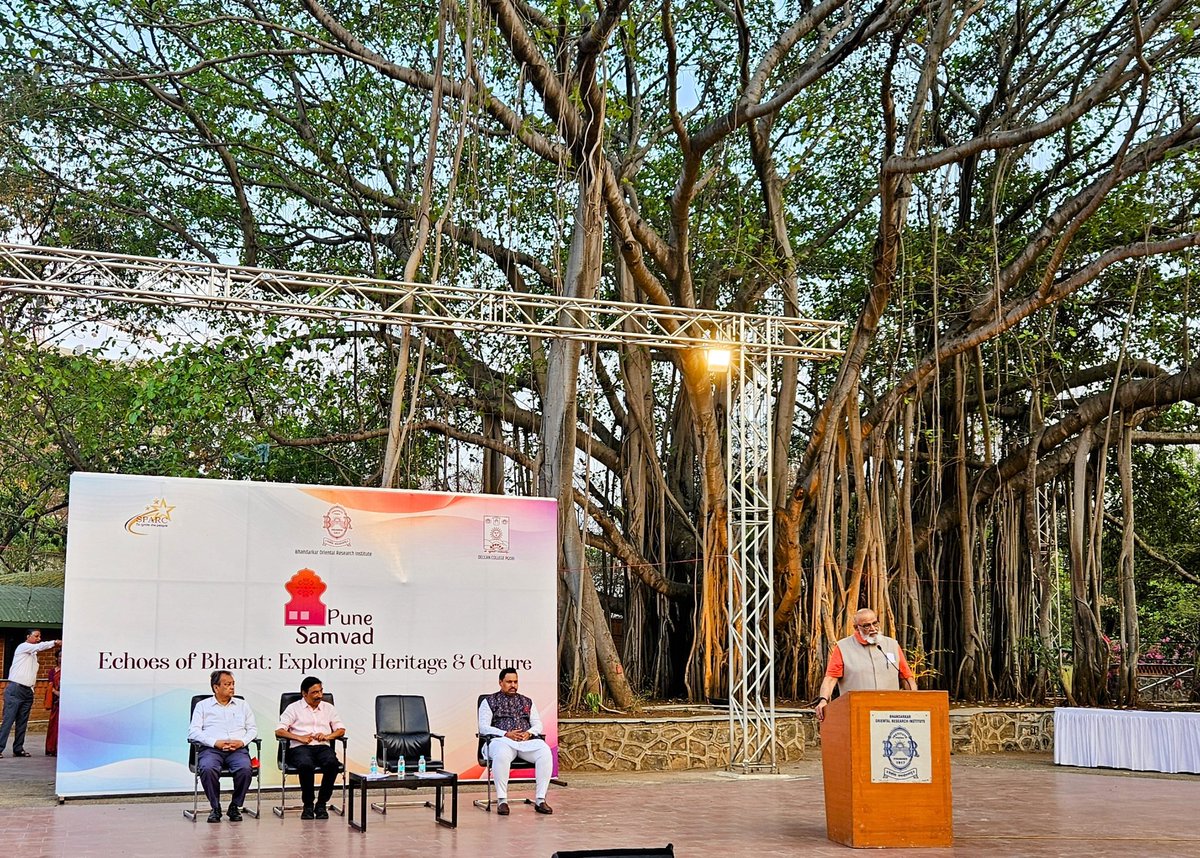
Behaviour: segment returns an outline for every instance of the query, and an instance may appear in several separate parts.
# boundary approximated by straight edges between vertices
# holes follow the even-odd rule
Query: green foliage
[[[454,6],[439,46],[438,4],[326,4],[353,38],[343,43],[300,5],[282,0],[23,0],[0,18],[0,230],[21,240],[103,250],[397,279],[405,271],[423,213],[446,228],[423,253],[415,278],[471,287],[562,293],[569,273],[597,263],[570,255],[574,221],[593,141],[606,165],[604,241],[596,282],[600,297],[839,319],[850,324],[861,364],[824,364],[799,371],[798,414],[777,440],[809,469],[823,448],[842,463],[825,474],[786,471],[800,545],[789,563],[806,564],[827,541],[826,569],[780,569],[801,579],[795,616],[818,617],[813,594],[850,592],[846,578],[860,525],[887,544],[905,503],[941,581],[959,581],[962,556],[978,557],[980,617],[993,616],[1002,541],[1018,531],[1002,521],[954,522],[948,510],[1013,508],[1026,468],[1010,467],[1041,423],[1056,429],[1038,467],[1061,469],[1083,424],[1079,406],[1137,377],[1192,364],[1194,249],[1141,255],[1139,248],[1195,230],[1200,168],[1193,136],[1197,66],[1190,8],[1142,16],[1145,74],[1104,76],[1133,41],[1129,17],[1093,4],[955,6],[944,41],[924,6],[631,3],[597,56],[583,56],[598,8],[561,1],[519,6],[520,34],[499,32],[501,3]],[[6,436],[8,542],[60,539],[66,475],[73,469],[360,484],[378,482],[398,355],[398,332],[109,306],[14,303],[3,308],[13,350],[3,369],[13,418]],[[723,500],[723,463],[697,428],[720,424],[727,402],[658,353],[645,380],[647,426],[634,425],[622,375],[631,355],[600,352],[595,413],[583,415],[596,510],[622,522],[648,563],[693,569]],[[470,333],[428,337],[409,355],[414,414],[478,441],[486,415],[501,415],[488,440],[537,460],[542,404],[564,391],[541,389],[547,358],[541,340],[510,349]],[[1146,540],[1192,571],[1196,470],[1192,462],[1157,452],[1139,456],[1137,522]],[[1139,556],[1137,574],[1146,634],[1179,636],[1195,626],[1195,588],[1164,564]],[[402,469],[406,485],[462,486],[480,478],[480,444],[447,448],[437,434],[413,433]],[[943,636],[956,630],[960,605],[917,584],[939,683],[956,679]],[[148,348],[57,354],[49,343],[89,341],[66,327],[94,317]],[[1022,617],[1000,617],[976,642],[1006,668]],[[1154,402],[1156,425],[1197,429],[1194,410]],[[840,377],[859,420],[821,410]],[[685,638],[693,616],[720,625],[720,605],[673,613]],[[581,139],[591,84],[602,106],[594,138]],[[434,140],[432,69],[445,69]],[[897,157],[941,161],[895,172]],[[977,545],[956,546],[960,524]],[[961,464],[970,498],[958,497]]]
[[[1193,576],[1200,577],[1200,542],[1196,537],[1200,524],[1200,460],[1191,448],[1167,447],[1135,448],[1134,517],[1137,534],[1156,552],[1173,561]],[[1135,548],[1135,577],[1138,596],[1140,634],[1145,647],[1166,639],[1188,642],[1194,647],[1200,644],[1200,584],[1181,578],[1175,568]],[[1115,610],[1115,574],[1105,582],[1111,587],[1109,606],[1104,612],[1110,636],[1117,637],[1117,622]],[[1106,534],[1105,554],[1115,559],[1119,550],[1119,531],[1111,528]],[[1183,410],[1177,409],[1173,418],[1165,418],[1164,423],[1178,427]],[[1119,510],[1119,496],[1109,502]]]
[[[1017,651],[1021,658],[1027,675],[1032,678],[1041,670],[1045,671],[1049,687],[1049,694],[1053,697],[1062,697],[1069,672],[1060,669],[1060,654],[1044,646],[1041,640],[1034,636],[1020,637],[1017,643]]]
[[[114,340],[93,348],[64,352],[26,337],[9,336],[0,368],[0,393],[5,422],[4,453],[0,458],[0,533],[6,546],[27,545],[30,551],[57,550],[64,545],[66,482],[74,470],[329,484],[371,484],[378,479],[383,441],[376,435],[315,447],[282,445],[278,440],[351,436],[384,423],[384,400],[373,393],[386,386],[390,373],[373,340],[353,342],[344,330],[311,326],[302,331],[271,321],[258,331],[246,330],[186,345],[179,343],[158,355],[145,351],[135,359],[122,358]],[[421,482],[438,451],[425,444],[414,446],[408,468]]]
[[[930,654],[922,646],[918,645],[905,650],[905,657],[910,669],[918,683],[918,687],[929,688],[938,675],[937,669],[933,666]]]

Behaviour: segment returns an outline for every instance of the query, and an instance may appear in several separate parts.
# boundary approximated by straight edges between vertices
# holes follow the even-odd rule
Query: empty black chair
[[[260,777],[261,765],[261,738],[256,738],[250,743],[253,748],[248,748],[251,755],[251,770],[256,793],[256,810],[251,810],[247,807],[241,808],[242,812],[255,818],[259,817],[261,809],[261,781]],[[197,818],[198,807],[199,781],[197,766],[199,751],[204,746],[196,742],[189,742],[188,768],[194,775],[194,801],[192,809],[183,811],[184,816],[194,822]],[[212,696],[211,694],[193,695],[189,709],[189,723],[198,703]],[[220,778],[232,778],[234,773],[224,766],[219,774]],[[234,695],[240,699],[245,699],[240,695]]]
[[[282,819],[287,811],[302,810],[302,805],[286,805],[286,783],[289,775],[298,775],[298,769],[287,762],[287,751],[290,745],[290,739],[278,739],[278,765],[281,772],[280,791],[281,789],[280,805],[273,808],[273,812]],[[342,781],[341,785],[342,801],[341,805],[329,804],[327,809],[340,815],[345,814],[345,799],[347,787],[346,758],[348,743],[344,736],[334,741],[333,747],[336,755],[338,742],[342,747],[342,752],[338,762]],[[299,691],[281,693],[279,712],[282,713],[290,705],[301,699],[303,695]],[[334,705],[334,696],[330,692],[323,695],[324,701]]]
[[[444,769],[444,735],[431,732],[425,699],[418,695],[378,695],[375,701],[376,745],[376,758],[381,771],[397,773],[400,757],[405,758],[407,772],[416,772],[420,757],[426,757],[426,771],[440,771]],[[389,806],[385,787],[382,802],[372,803],[371,808],[385,815]],[[436,758],[432,754],[432,739],[439,740],[439,753]],[[410,803],[431,807],[430,801]]]
[[[426,770],[439,771],[444,768],[444,735],[431,733],[424,696],[415,695],[380,695],[375,698],[375,716],[377,749],[376,755],[381,771],[396,772],[400,756],[405,758],[407,767],[414,771],[420,756],[426,757]],[[432,739],[439,740],[439,754],[435,758],[432,752]]]
[[[477,759],[480,766],[485,768],[487,773],[487,800],[474,800],[474,806],[490,812],[493,804],[493,780],[491,759],[486,750],[491,740],[497,737],[477,733],[478,742],[477,747]],[[526,769],[533,769],[533,764],[518,756],[510,771],[510,785],[513,781],[511,773],[519,768]],[[476,713],[484,699],[490,695],[480,694],[477,699]],[[530,734],[535,738],[545,739],[545,735],[537,734]],[[534,804],[533,800],[525,797],[524,804]],[[519,766],[518,762],[527,762],[526,766]],[[527,780],[527,778],[519,778],[518,780]]]

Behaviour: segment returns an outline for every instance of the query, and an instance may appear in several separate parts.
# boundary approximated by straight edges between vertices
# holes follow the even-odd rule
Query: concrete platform
[[[416,807],[371,815],[366,834],[349,829],[341,816],[322,821],[280,820],[267,811],[262,819],[215,825],[183,819],[185,803],[173,798],[56,802],[53,793],[54,759],[41,755],[40,739],[30,736],[33,758],[0,759],[0,832],[8,854],[22,856],[299,856],[491,856],[495,858],[548,858],[555,850],[624,846],[659,846],[672,841],[680,858],[710,856],[848,856],[858,853],[826,840],[820,767],[816,759],[787,766],[782,776],[739,778],[720,772],[567,775],[569,788],[552,787],[550,800],[556,814],[547,818],[516,802],[506,819],[472,807],[473,790],[461,793],[457,830],[435,827],[432,810]],[[1200,776],[1160,776],[1056,768],[1048,754],[953,757],[956,845],[951,849],[903,850],[924,856],[1160,856],[1200,856]],[[513,800],[530,793],[522,784],[511,791]]]

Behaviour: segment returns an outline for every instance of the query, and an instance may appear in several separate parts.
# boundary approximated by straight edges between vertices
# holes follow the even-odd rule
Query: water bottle
[[[418,773],[426,773],[426,761],[424,755],[420,755],[418,763]]]
[[[403,778],[406,776],[406,763],[405,758],[402,754],[398,759],[397,772],[398,777]]]
[[[370,760],[370,775],[374,776],[378,774],[378,768],[376,756],[372,756]]]

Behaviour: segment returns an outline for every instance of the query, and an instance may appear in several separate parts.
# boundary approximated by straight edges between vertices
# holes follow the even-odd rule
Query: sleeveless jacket
[[[508,695],[500,690],[486,697],[487,702],[492,713],[492,726],[504,731],[517,731],[526,732],[530,730],[530,715],[532,707],[531,699],[520,694]]]
[[[837,645],[842,653],[844,672],[838,683],[839,693],[860,690],[900,690],[899,664],[900,647],[895,639],[882,635],[877,636],[878,645],[863,645],[852,635],[839,641]],[[887,655],[893,656],[890,662]]]

